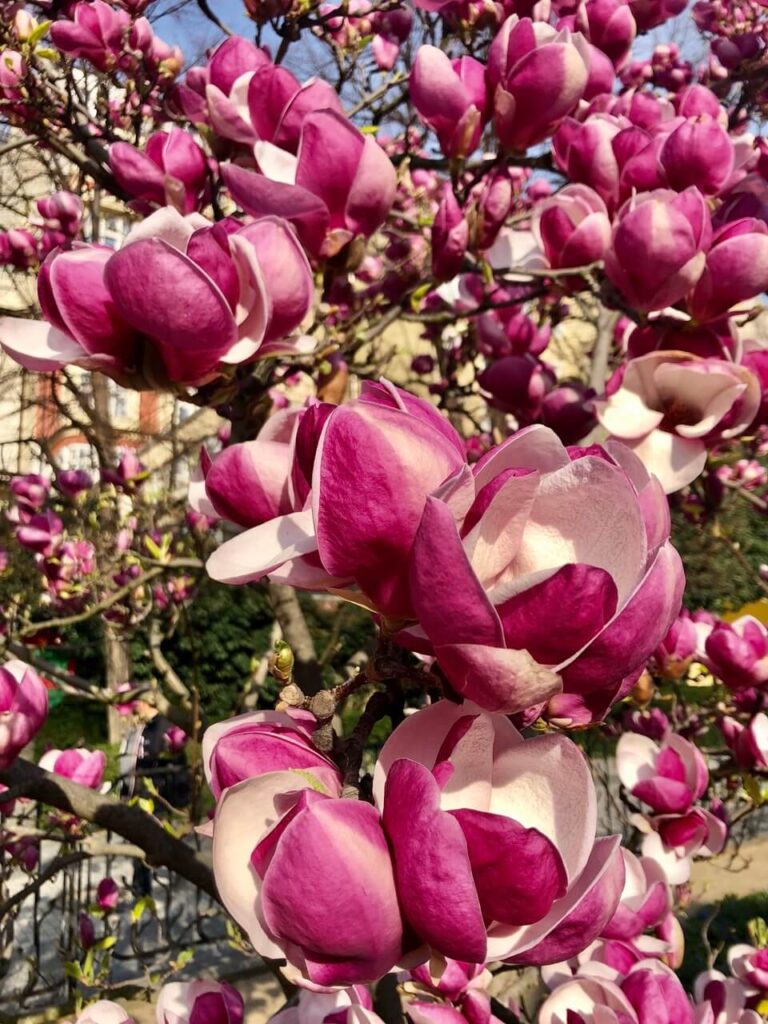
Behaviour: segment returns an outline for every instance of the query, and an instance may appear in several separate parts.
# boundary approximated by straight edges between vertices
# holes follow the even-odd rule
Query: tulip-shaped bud
[[[245,780],[271,772],[288,770],[309,772],[323,780],[330,792],[340,789],[341,776],[335,765],[314,746],[312,736],[317,723],[315,717],[308,712],[292,709],[285,712],[267,711],[238,716],[209,727],[203,736],[203,761],[206,778],[215,798],[219,798],[223,790]]]
[[[308,772],[279,771],[253,778],[224,791],[218,803],[213,831],[213,864],[217,887],[225,906],[247,933],[257,952],[270,957],[284,956],[313,983],[323,985],[347,985],[374,980],[392,968],[402,955],[403,930],[390,851],[376,809],[363,801],[337,799],[327,793],[317,777]]]
[[[682,191],[695,184],[706,195],[713,195],[720,191],[731,177],[734,165],[734,147],[728,134],[718,122],[705,115],[695,118],[690,118],[669,134],[660,149],[659,158],[669,185],[675,190]]]
[[[597,422],[594,405],[595,391],[579,382],[556,386],[543,396],[539,416],[540,422],[551,429],[566,446],[575,445],[593,431]]]
[[[614,226],[612,241],[605,258],[605,268],[607,276],[633,308],[645,312],[672,305],[692,290],[704,270],[706,260],[705,253],[711,239],[711,223],[703,196],[696,188],[690,188],[679,194],[662,190],[638,196],[624,205]]]
[[[19,42],[27,42],[38,26],[38,21],[27,11],[23,9],[16,11],[13,16],[12,23],[12,30],[15,37]]]
[[[442,196],[431,231],[432,267],[433,278],[438,281],[448,281],[459,273],[463,265],[469,237],[469,226],[457,201],[451,185],[446,183],[443,190]]]
[[[585,90],[589,75],[589,48],[581,33],[571,34],[567,29],[557,30],[544,22],[532,22],[529,18],[519,19],[514,14],[504,24],[491,45],[488,61],[487,76],[492,95],[495,130],[504,149],[522,151],[552,135],[562,120],[575,109]]]
[[[0,768],[7,768],[41,728],[47,716],[48,704],[47,689],[42,679],[32,668],[17,660],[10,660],[0,667]]]
[[[82,200],[76,195],[68,191],[59,191],[49,196],[37,200],[36,205],[39,213],[48,228],[59,231],[72,239],[79,233],[82,221],[83,209]]]
[[[78,919],[78,936],[81,947],[85,952],[93,947],[96,941],[95,926],[93,920],[90,915],[84,912],[80,912]]]
[[[587,0],[585,11],[588,24],[588,36],[591,43],[609,57],[617,71],[621,70],[628,60],[636,34],[636,23],[628,0]]]
[[[414,107],[421,118],[437,135],[443,153],[449,158],[458,159],[465,157],[477,147],[485,120],[488,100],[485,82],[485,67],[475,59],[467,56],[452,61],[440,48],[426,45],[418,50],[409,81],[410,94]]]
[[[19,269],[29,269],[37,264],[41,257],[38,245],[38,240],[32,232],[24,228],[13,228],[0,235],[2,255],[2,262],[9,264]]]
[[[705,321],[717,319],[738,304],[753,302],[768,288],[768,225],[759,220],[746,218],[725,224],[716,232],[706,256],[704,269],[689,302],[690,313],[696,320]]]
[[[84,470],[71,469],[73,470],[63,470],[58,473],[56,477],[56,485],[59,490],[69,498],[75,498],[82,493],[90,489],[93,485],[93,479],[90,473]]]
[[[627,125],[626,121],[608,114],[593,114],[582,122],[567,117],[557,130],[553,138],[553,151],[556,162],[572,181],[590,186],[596,191],[611,210],[615,209],[619,197],[620,167],[613,146],[613,140]]]
[[[106,913],[116,909],[118,905],[120,891],[116,882],[111,877],[105,877],[98,883],[96,891],[96,901],[100,909]]]
[[[106,764],[106,757],[103,751],[91,752],[84,748],[75,748],[66,750],[52,749],[46,752],[39,762],[40,768],[92,789],[98,789],[101,785]]]
[[[768,630],[759,620],[747,615],[736,619],[733,623],[718,622],[705,639],[706,660],[711,670],[724,684],[728,689],[737,693],[756,687],[763,687],[768,681]]]
[[[380,70],[389,70],[393,68],[399,54],[401,45],[408,39],[413,25],[413,13],[408,7],[396,7],[392,9],[375,12],[372,19],[372,26],[374,33],[372,44],[372,51],[377,64]]]
[[[762,770],[768,767],[768,716],[760,712],[745,726],[732,717],[724,716],[718,724],[726,744],[733,753],[737,766],[746,771]]]
[[[695,745],[674,733],[667,733],[659,745],[646,737],[633,732],[620,737],[617,747],[617,769],[621,782],[631,794],[661,814],[685,814],[706,791],[709,781],[709,773],[705,759]]]
[[[503,173],[494,173],[486,176],[477,198],[476,219],[473,229],[474,247],[482,251],[492,246],[505,222],[510,211],[513,199],[513,186],[510,177]]]
[[[227,982],[206,981],[200,980],[188,982],[174,982],[164,985],[159,992],[156,1007],[156,1024],[242,1024],[244,1017],[244,1001],[239,992]]]
[[[52,512],[48,511],[33,516],[25,523],[17,527],[15,535],[19,544],[28,549],[44,556],[51,556],[63,540],[63,524],[61,519]]]
[[[149,137],[143,151],[123,142],[114,143],[110,149],[110,165],[118,183],[134,200],[132,205],[138,212],[149,213],[153,208],[168,205],[174,206],[183,216],[200,209],[208,181],[206,156],[189,133],[178,128],[173,128],[168,131],[157,132]]]
[[[114,67],[124,46],[126,33],[131,22],[125,11],[117,10],[103,0],[93,0],[93,2],[79,2],[74,5],[71,12],[71,20],[61,19],[54,22],[50,29],[51,42],[66,56],[86,59],[99,70],[104,72]]]
[[[133,493],[147,480],[148,470],[133,451],[127,449],[120,457],[117,466],[104,468],[101,473],[101,479],[103,484],[111,484],[121,491],[128,493]]]
[[[27,474],[23,476],[12,477],[10,483],[10,491],[19,507],[28,514],[38,511],[44,506],[50,491],[50,481],[46,478],[37,474]]]
[[[652,708],[647,710],[634,710],[626,714],[623,720],[623,725],[625,729],[659,742],[666,733],[670,726],[669,718],[660,708]]]
[[[705,116],[727,127],[727,114],[718,97],[706,86],[699,84],[693,84],[675,93],[671,98],[677,115],[686,118],[697,118]]]
[[[538,417],[544,396],[556,384],[553,372],[537,359],[526,356],[510,355],[499,360],[484,370],[478,377],[478,384],[492,396],[492,405],[515,416],[523,422],[529,422]]]
[[[580,267],[601,261],[611,241],[611,225],[605,204],[597,193],[585,185],[575,184],[567,186],[535,207],[532,220],[532,230],[550,266],[555,269]]]

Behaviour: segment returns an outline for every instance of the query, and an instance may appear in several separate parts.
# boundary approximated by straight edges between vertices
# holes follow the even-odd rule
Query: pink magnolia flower
[[[37,474],[26,474],[26,475],[12,477],[10,483],[10,491],[20,509],[29,514],[39,511],[45,504],[49,494],[51,485],[50,481],[46,478]]]
[[[73,469],[71,470],[63,470],[58,473],[56,477],[56,485],[61,492],[70,498],[74,498],[83,492],[90,489],[93,485],[93,478],[89,472],[82,470]]]
[[[361,986],[339,989],[326,988],[315,985],[305,988],[306,982],[299,988],[298,1000],[295,1005],[286,1007],[270,1018],[268,1024],[381,1024],[381,1019],[374,1013],[371,995],[365,987]]]
[[[106,71],[114,66],[125,45],[127,33],[131,23],[126,11],[118,10],[102,0],[75,3],[71,12],[72,21],[64,18],[54,21],[49,30],[52,44],[68,57],[88,59],[99,71]]]
[[[625,976],[610,970],[582,974],[558,986],[539,1008],[538,1024],[649,1024],[694,1024],[693,1009],[679,979],[668,967],[657,960],[642,960],[632,966]]]
[[[72,363],[105,372],[127,386],[175,382],[198,383],[216,376],[219,367],[296,349],[296,339],[285,338],[304,318],[313,302],[313,282],[307,259],[286,221],[271,216],[243,226],[230,219],[211,226],[201,218],[183,218],[171,208],[162,208],[132,229],[119,252],[95,245],[81,245],[51,254],[42,268],[38,285],[40,302],[49,324],[6,318],[0,319],[0,345],[25,368],[47,372]]]
[[[111,877],[105,877],[98,883],[96,891],[96,901],[99,907],[103,911],[108,912],[117,908],[119,901],[120,890],[116,882]]]
[[[617,837],[595,840],[596,798],[587,763],[573,742],[561,736],[541,736],[525,741],[507,718],[480,713],[477,708],[443,700],[404,719],[382,748],[374,775],[374,795],[392,851],[398,895],[407,922],[423,946],[422,959],[431,953],[473,964],[499,960],[522,964],[540,964],[574,955],[595,939],[614,913],[625,878]]]
[[[95,927],[94,922],[90,915],[81,911],[78,916],[78,936],[81,947],[85,951],[91,949],[95,943],[96,939]]]
[[[751,771],[768,768],[768,717],[763,713],[755,714],[746,726],[729,716],[724,716],[718,724],[727,745],[734,754],[737,765],[744,770]]]
[[[487,115],[488,97],[485,81],[485,67],[472,57],[466,56],[452,60],[438,47],[425,45],[419,47],[409,79],[410,97],[419,116],[436,133],[443,153],[450,158],[464,158],[477,147]]]
[[[627,689],[679,610],[683,578],[679,558],[668,543],[669,513],[661,490],[629,451],[618,445],[568,452],[552,431],[538,426],[520,432],[469,468],[464,441],[432,406],[385,384],[365,384],[361,398],[340,407],[316,406],[303,412],[292,451],[292,511],[267,520],[224,544],[208,561],[209,574],[232,584],[268,576],[310,589],[356,586],[355,599],[363,597],[402,629],[397,640],[422,652],[435,654],[455,690],[489,710],[519,711],[552,698],[548,711],[552,716],[587,721],[602,714],[625,685]]]
[[[602,259],[611,241],[611,225],[605,204],[598,194],[585,185],[573,184],[560,189],[554,196],[533,207],[532,230],[550,266],[555,269],[584,266]]]
[[[653,708],[644,711],[636,710],[626,713],[623,720],[624,728],[656,741],[662,740],[670,726],[669,717],[660,708]]]
[[[726,313],[733,307],[745,302],[754,302],[768,287],[768,226],[762,220],[747,217],[725,223],[715,233],[707,253],[703,270],[690,297],[689,306],[691,315],[698,321],[714,320]]]
[[[469,225],[456,199],[452,186],[446,182],[433,224],[431,234],[432,268],[433,277],[438,281],[446,281],[456,276],[462,268],[469,239]]]
[[[727,955],[728,965],[732,975],[744,984],[748,995],[754,995],[763,993],[768,990],[768,949],[758,949],[747,944],[737,944],[729,948]]]
[[[41,768],[92,789],[98,789],[101,785],[106,764],[106,757],[103,751],[97,751],[91,752],[84,748],[75,748],[66,750],[52,749],[47,751],[38,762]]]
[[[768,629],[758,620],[749,615],[740,617],[731,623],[718,621],[707,637],[705,642],[706,660],[711,670],[731,691],[738,693],[754,687],[763,687],[768,681]]]
[[[285,217],[292,223],[308,252],[317,257],[331,257],[357,236],[370,237],[383,223],[395,199],[396,177],[394,168],[384,151],[370,135],[364,135],[336,110],[324,109],[303,118],[297,156],[268,142],[257,142],[254,148],[261,173],[255,173],[233,164],[222,164],[221,171],[224,181],[236,202],[254,217],[274,215]]]
[[[110,165],[119,186],[133,198],[132,207],[145,215],[157,207],[172,206],[182,215],[198,211],[204,203],[208,178],[205,154],[190,133],[174,127],[167,131],[156,132],[148,138],[143,150],[122,142],[112,143],[109,154]]]
[[[189,982],[173,982],[165,984],[161,989],[157,998],[156,1011],[156,1024],[242,1024],[244,1017],[244,1005],[243,998],[235,988],[226,982],[196,980]]]
[[[376,980],[398,963],[403,953],[403,932],[391,856],[377,810],[367,802],[341,799],[338,781],[330,792],[312,772],[276,771],[250,778],[224,790],[218,802],[213,830],[213,869],[221,900],[262,956],[286,959],[314,984],[336,986]]]
[[[659,157],[668,185],[679,192],[693,185],[706,195],[713,195],[719,192],[731,178],[735,157],[733,144],[727,132],[718,121],[704,115],[686,120],[666,136],[659,153]]]
[[[706,791],[709,781],[709,773],[705,759],[695,745],[671,731],[657,744],[647,737],[634,733],[626,733],[620,737],[616,752],[617,771],[621,782],[631,794],[661,814],[685,814]]]
[[[621,183],[621,166],[613,144],[615,139],[630,124],[627,120],[608,114],[594,114],[581,121],[568,117],[562,122],[553,136],[552,144],[554,157],[557,164],[567,175],[571,181],[588,185],[598,193],[610,210],[614,210],[619,200]]]
[[[63,521],[52,512],[47,511],[32,516],[29,520],[16,528],[15,535],[19,544],[28,549],[45,556],[51,556],[63,540]]]
[[[656,862],[645,858],[638,858],[629,851],[622,848],[621,853],[624,860],[625,881],[615,913],[603,928],[600,934],[604,939],[627,940],[634,939],[650,928],[660,924],[669,912],[672,905],[670,890],[663,872]]]
[[[621,69],[628,60],[637,31],[634,17],[628,0],[587,0],[585,7],[590,42],[601,50],[610,58],[617,70]]]
[[[625,366],[616,386],[605,400],[596,402],[598,418],[609,434],[631,447],[650,471],[657,476],[668,493],[681,489],[695,479],[702,471],[706,462],[708,448],[720,440],[739,436],[752,422],[760,406],[761,390],[757,378],[747,368],[723,359],[701,358],[682,352],[661,350],[632,360]]]
[[[215,798],[219,798],[223,790],[247,779],[277,771],[295,771],[310,772],[324,783],[329,792],[340,788],[342,779],[338,768],[313,745],[312,736],[317,723],[312,714],[298,710],[290,710],[286,712],[263,711],[237,716],[211,726],[204,732],[202,749],[203,763],[207,781]]]
[[[78,1017],[75,1024],[136,1024],[125,1009],[115,1002],[110,1000],[98,1000],[85,1008]]]
[[[608,277],[632,307],[641,311],[659,310],[676,302],[688,294],[702,275],[706,262],[705,253],[712,237],[710,220],[703,196],[695,187],[680,193],[658,190],[637,195],[624,204],[614,225],[612,241],[605,258],[605,270]]]
[[[672,624],[668,632],[654,652],[653,657],[655,665],[663,676],[670,679],[681,679],[686,673],[698,650],[699,641],[696,625],[685,609]]]
[[[18,660],[10,660],[0,667],[0,768],[7,768],[41,728],[47,716],[48,708],[47,688],[38,674],[29,666]]]
[[[36,205],[39,213],[47,229],[59,232],[69,238],[73,238],[80,232],[83,212],[83,204],[80,197],[68,191],[58,191],[50,195],[37,200]]]
[[[552,135],[562,120],[575,109],[586,87],[589,73],[589,48],[583,36],[564,29],[558,30],[542,21],[533,21],[513,15],[505,21],[492,43],[488,55],[487,80],[492,93],[494,124],[501,145],[508,150],[524,150]]]
[[[763,1019],[755,1010],[745,1009],[748,993],[742,981],[734,977],[727,977],[718,970],[709,970],[698,975],[694,981],[693,993],[695,1004],[695,1024],[762,1024]]]
[[[179,726],[175,724],[171,724],[166,730],[164,734],[164,740],[169,750],[173,754],[177,754],[183,750],[189,740],[188,734]]]

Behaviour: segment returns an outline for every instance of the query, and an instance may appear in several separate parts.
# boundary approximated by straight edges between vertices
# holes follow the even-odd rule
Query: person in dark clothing
[[[189,775],[185,753],[171,740],[173,725],[169,719],[159,713],[156,707],[147,698],[141,698],[135,702],[135,724],[125,737],[120,751],[121,795],[128,800],[139,795],[154,799],[154,813],[161,818],[168,810],[168,806],[181,809],[187,805],[190,795]],[[144,860],[136,860],[131,891],[137,898],[151,895],[152,872]],[[152,786],[160,799],[156,799]]]

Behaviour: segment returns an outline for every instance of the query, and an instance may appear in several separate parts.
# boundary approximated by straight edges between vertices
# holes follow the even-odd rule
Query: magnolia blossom
[[[150,136],[142,150],[123,142],[114,143],[110,148],[110,164],[118,184],[134,199],[132,207],[145,215],[157,206],[172,205],[183,215],[192,213],[200,208],[207,182],[207,166],[205,154],[190,133],[177,128],[158,132]]]
[[[698,636],[696,625],[684,609],[672,624],[667,634],[654,652],[653,659],[656,666],[664,678],[679,679],[685,675],[698,649]]]
[[[296,1005],[286,1007],[270,1018],[269,1024],[381,1024],[381,1020],[373,1011],[373,1003],[370,992],[363,986],[356,986],[349,988],[335,989],[314,985],[307,987],[301,986]]]
[[[711,242],[712,232],[710,217],[702,194],[693,186],[678,194],[663,190],[642,192],[624,204],[614,225],[612,243],[606,254],[605,273],[632,307],[643,312],[662,309],[678,301],[690,292],[703,273],[706,263],[705,252]]]
[[[756,687],[762,688],[768,681],[768,630],[760,621],[747,614],[730,623],[718,621],[707,635],[705,643],[706,661],[711,670],[731,691],[738,693]]]
[[[596,800],[589,769],[577,747],[563,736],[541,736],[525,741],[506,717],[483,714],[474,706],[442,701],[407,718],[383,746],[374,773],[374,796],[392,852],[398,896],[406,921],[427,952],[470,963],[498,960],[536,965],[576,954],[598,935],[615,911],[624,880],[624,867],[616,837],[595,840]]]
[[[763,948],[757,949],[747,944],[738,944],[729,948],[727,956],[729,969],[734,977],[738,979],[745,985],[748,995],[762,994],[768,990],[768,949]]]
[[[601,260],[611,241],[611,227],[605,204],[598,194],[585,185],[573,184],[562,189],[553,196],[534,207],[532,226],[535,236],[551,267],[556,268],[580,267]]]
[[[10,660],[0,667],[0,768],[7,768],[41,728],[48,714],[48,698],[46,684],[31,667],[18,660]]]
[[[436,132],[443,154],[452,158],[465,157],[477,147],[487,115],[488,98],[485,80],[485,67],[469,55],[452,61],[440,48],[424,45],[418,50],[410,76],[409,87],[412,102],[421,119]]]
[[[760,406],[761,390],[757,378],[747,368],[723,359],[701,358],[679,351],[656,351],[632,360],[624,367],[606,399],[596,402],[597,415],[603,427],[614,437],[631,447],[650,471],[660,479],[667,493],[676,491],[693,481],[703,471],[709,447],[718,441],[739,436],[752,422]]]
[[[718,970],[709,970],[697,976],[694,982],[693,991],[695,1003],[695,1024],[762,1024],[763,1018],[754,1010],[744,1008],[750,991],[737,977],[727,977]]]
[[[76,1019],[75,1024],[136,1024],[125,1009],[115,1002],[110,1000],[98,1000],[85,1008]]]
[[[311,736],[318,722],[310,712],[291,709],[286,712],[264,711],[237,716],[213,725],[206,730],[203,737],[202,755],[206,777],[214,796],[218,799],[224,789],[246,779],[277,771],[307,771],[324,782],[329,791],[339,788],[342,780],[338,768],[314,746]]]
[[[265,576],[310,589],[331,589],[373,606],[397,627],[397,642],[436,657],[454,690],[487,709],[512,713],[548,703],[548,715],[566,721],[589,721],[602,716],[616,697],[627,690],[679,611],[683,579],[679,558],[669,543],[669,511],[661,490],[635,457],[621,445],[567,450],[552,431],[539,425],[519,432],[469,468],[464,441],[432,406],[387,385],[365,383],[361,397],[340,407],[315,405],[304,410],[288,451],[281,445],[274,466],[267,457],[250,461],[248,490],[231,478],[229,506],[267,505],[266,495],[280,495],[280,511],[219,548],[207,564],[212,577],[237,584]]]
[[[734,754],[737,765],[744,770],[751,771],[768,768],[768,717],[763,712],[753,716],[746,726],[728,716],[724,716],[718,724],[726,743]]]
[[[644,960],[637,963],[623,976],[609,968],[582,974],[556,988],[539,1009],[538,1024],[649,1024],[694,1024],[693,1010],[679,979],[668,967],[656,960]]]
[[[655,861],[637,857],[629,851],[622,848],[621,853],[624,861],[625,879],[619,901],[613,916],[603,928],[600,934],[602,938],[624,940],[635,939],[648,929],[660,924],[670,911],[672,903],[668,884],[663,872]]]
[[[82,245],[52,253],[41,270],[37,291],[47,324],[10,318],[0,319],[0,344],[15,360],[28,369],[47,372],[72,363],[105,372],[128,387],[169,382],[200,383],[217,375],[220,366],[296,350],[297,340],[285,337],[302,322],[313,302],[312,276],[306,257],[287,222],[271,215],[241,227],[235,220],[211,225],[196,215],[184,218],[171,208],[162,208],[132,229],[118,253],[98,245]]]
[[[39,764],[41,768],[92,789],[98,789],[101,785],[106,765],[106,756],[103,751],[91,752],[84,748],[74,748],[65,750],[53,749],[49,750],[41,757]]]
[[[364,135],[336,110],[324,109],[304,117],[296,156],[272,143],[259,140],[253,148],[261,174],[249,171],[235,164],[222,164],[221,171],[224,181],[235,200],[252,216],[276,215],[290,220],[308,252],[317,257],[332,257],[357,236],[370,237],[383,223],[395,198],[396,184],[395,169],[381,146],[369,135]]]
[[[631,794],[661,814],[685,814],[706,791],[709,783],[709,773],[704,757],[694,744],[669,731],[659,744],[645,736],[634,733],[627,733],[621,736],[617,745],[616,760],[619,779]]]
[[[116,882],[111,878],[105,876],[98,884],[96,891],[96,901],[99,907],[103,911],[108,912],[117,908],[119,901],[120,890]]]
[[[235,988],[225,982],[196,980],[189,982],[174,982],[164,985],[159,992],[156,1007],[156,1024],[230,1024],[242,1024],[244,1017],[244,1005],[242,997]]]
[[[533,21],[512,15],[504,23],[492,42],[488,55],[487,77],[492,93],[494,124],[501,146],[511,150],[524,150],[551,135],[563,119],[575,109],[586,87],[589,73],[589,46],[582,35],[565,29],[558,30],[543,21]]]
[[[322,779],[305,769],[271,771],[225,789],[218,800],[213,828],[213,869],[222,902],[246,933],[257,952],[269,958],[285,958],[315,985],[346,985],[375,980],[391,969],[403,955],[403,929],[390,853],[376,809],[366,802],[340,799],[341,783],[327,772]]]

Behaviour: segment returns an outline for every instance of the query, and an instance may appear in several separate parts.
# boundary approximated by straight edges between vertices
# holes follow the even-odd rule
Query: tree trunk
[[[110,625],[105,624],[104,637],[104,650],[106,670],[106,685],[110,692],[114,693],[119,684],[130,681],[132,670],[130,655],[127,641],[117,636]],[[120,715],[113,706],[108,706],[107,711],[108,739],[109,743],[115,745],[120,743],[126,731],[126,719]]]

